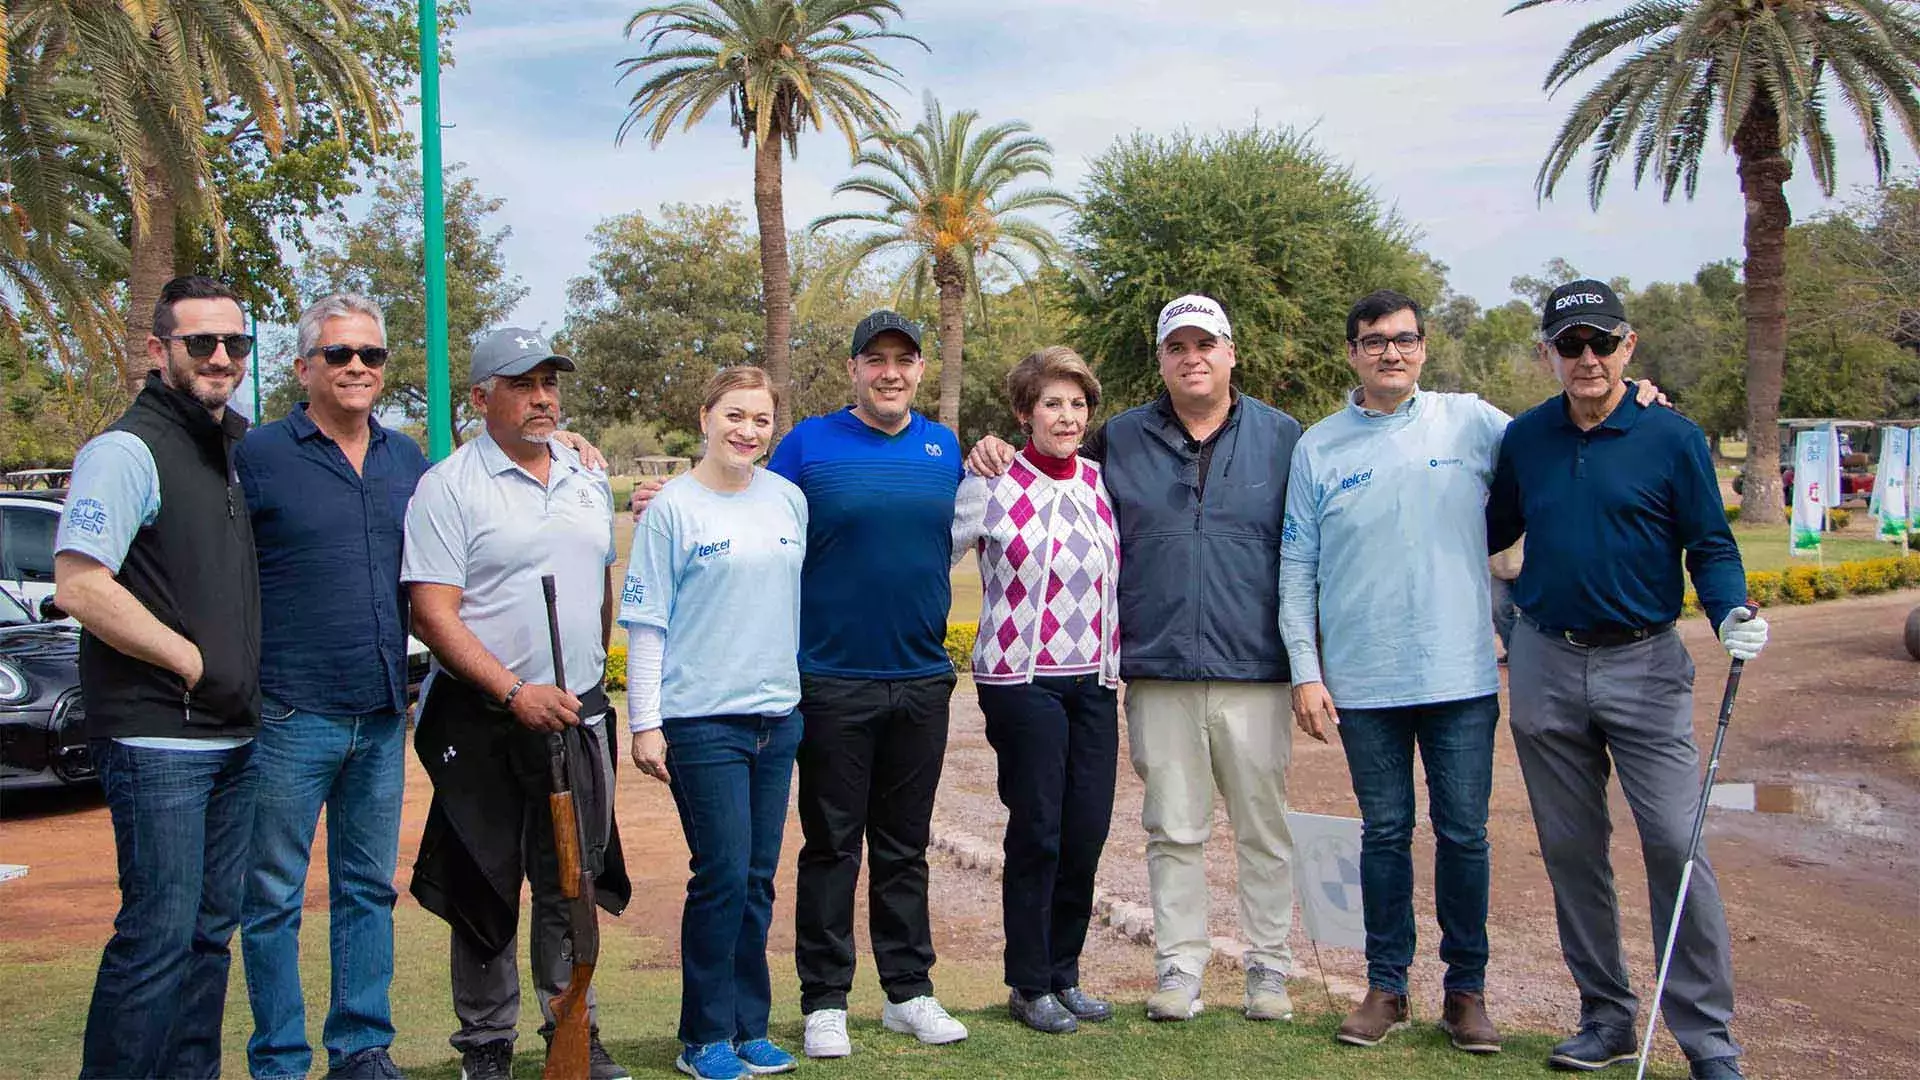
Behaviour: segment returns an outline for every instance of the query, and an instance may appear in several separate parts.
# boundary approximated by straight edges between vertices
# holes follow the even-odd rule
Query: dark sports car
[[[70,623],[40,622],[6,591],[0,589],[0,790],[8,791],[93,782],[96,775],[87,748],[84,711],[78,687],[78,628]]]

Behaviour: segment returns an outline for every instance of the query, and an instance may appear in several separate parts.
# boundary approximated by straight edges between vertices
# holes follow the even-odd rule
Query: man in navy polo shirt
[[[1565,391],[1514,420],[1501,446],[1487,506],[1489,549],[1499,552],[1527,534],[1527,558],[1513,591],[1520,613],[1509,655],[1513,734],[1555,900],[1562,949],[1582,998],[1580,1031],[1552,1050],[1551,1066],[1589,1071],[1635,1058],[1637,1001],[1629,986],[1609,857],[1608,774],[1616,769],[1635,816],[1647,870],[1656,952],[1665,940],[1692,831],[1700,774],[1692,730],[1693,664],[1674,627],[1683,603],[1682,557],[1703,608],[1731,657],[1752,660],[1767,643],[1767,624],[1744,607],[1745,579],[1740,554],[1727,523],[1707,445],[1699,428],[1672,410],[1644,407],[1632,398],[1623,377],[1637,340],[1618,297],[1604,283],[1583,279],[1554,290],[1544,306],[1540,349]],[[1666,1023],[1690,1060],[1694,1080],[1739,1078],[1738,1047],[1728,1029],[1734,1005],[1729,937],[1716,879],[1703,854],[1695,866],[1662,1009]]]
[[[935,959],[928,911],[926,847],[948,733],[949,698],[956,679],[943,643],[951,596],[949,551],[954,500],[964,466],[955,434],[910,407],[925,369],[919,326],[891,311],[870,314],[854,330],[848,367],[855,397],[852,407],[800,422],[777,446],[768,467],[798,485],[808,498],[809,524],[802,584],[800,672],[805,729],[799,753],[799,812],[804,834],[796,888],[796,957],[806,1023],[805,1050],[810,1057],[842,1057],[852,1049],[846,1031],[846,1000],[855,971],[854,902],[863,842],[868,850],[870,930],[875,961],[887,999],[882,1024],[932,1045],[964,1040],[969,1032],[936,1001],[929,973]]]

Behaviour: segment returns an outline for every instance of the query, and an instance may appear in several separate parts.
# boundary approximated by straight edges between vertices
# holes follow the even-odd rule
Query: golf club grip
[[[541,582],[546,612],[554,673],[554,685],[564,691],[567,687],[557,610],[557,601],[554,575],[546,574],[541,576]]]

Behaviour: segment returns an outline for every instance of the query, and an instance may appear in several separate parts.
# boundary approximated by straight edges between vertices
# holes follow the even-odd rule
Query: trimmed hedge
[[[628,651],[625,642],[610,643],[605,663],[603,687],[607,692],[624,691],[626,687],[625,679]]]
[[[1895,557],[1847,562],[1825,567],[1793,567],[1781,572],[1758,571],[1747,574],[1749,598],[1762,606],[1797,605],[1838,598],[1876,594],[1902,588],[1920,587],[1920,554],[1903,558]],[[957,622],[948,624],[944,646],[957,671],[967,671],[978,626],[975,622]],[[1684,612],[1692,616],[1700,613],[1696,595],[1689,589],[1685,596]],[[620,658],[624,674],[624,648]],[[610,677],[613,660],[609,656]]]

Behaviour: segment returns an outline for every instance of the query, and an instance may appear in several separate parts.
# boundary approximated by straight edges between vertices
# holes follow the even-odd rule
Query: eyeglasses
[[[388,349],[376,346],[358,347],[346,345],[329,345],[315,348],[312,354],[317,354],[331,367],[343,367],[351,362],[356,354],[367,368],[376,370],[385,366],[389,357]]]
[[[1596,358],[1605,358],[1611,356],[1625,340],[1622,336],[1603,334],[1587,337],[1582,337],[1569,334],[1552,340],[1553,347],[1562,358],[1571,360],[1580,358],[1586,349],[1590,348]]]
[[[162,340],[184,342],[188,356],[199,361],[210,358],[218,347],[223,346],[231,359],[239,360],[247,357],[252,350],[255,340],[252,335],[242,333],[230,334],[197,333],[182,335],[156,335]]]
[[[1373,357],[1384,356],[1390,345],[1401,355],[1411,354],[1424,340],[1423,334],[1407,332],[1389,338],[1383,335],[1372,334],[1361,337],[1355,343],[1365,355]]]

